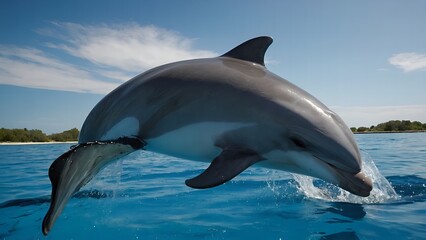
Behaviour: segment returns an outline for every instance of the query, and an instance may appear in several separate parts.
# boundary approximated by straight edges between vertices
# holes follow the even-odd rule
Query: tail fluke
[[[58,157],[52,164],[49,169],[49,176],[52,186],[51,202],[50,207],[43,221],[42,230],[44,235],[48,234],[54,223],[63,210],[70,197],[93,178],[102,168],[113,161],[145,146],[145,142],[137,138],[124,137],[114,140],[83,143],[73,147],[67,152]]]

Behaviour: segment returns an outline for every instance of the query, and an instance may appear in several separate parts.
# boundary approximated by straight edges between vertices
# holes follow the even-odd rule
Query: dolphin
[[[313,96],[295,85],[271,72],[265,67],[264,58],[265,52],[272,42],[272,37],[262,36],[246,41],[219,57],[181,61],[160,66],[147,71],[126,82],[104,97],[90,112],[81,129],[78,144],[56,159],[49,168],[49,176],[52,186],[51,203],[42,225],[42,231],[46,236],[71,196],[87,183],[105,166],[113,161],[139,149],[156,152],[195,161],[211,162],[207,169],[198,175],[185,181],[189,187],[200,189],[215,187],[231,180],[253,164],[264,167],[308,175],[325,180],[359,196],[368,196],[372,188],[372,181],[361,171],[362,159],[352,133],[341,118]]]

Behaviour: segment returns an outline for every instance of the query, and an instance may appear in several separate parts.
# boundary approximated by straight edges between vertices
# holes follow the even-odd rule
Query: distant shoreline
[[[60,144],[69,143],[76,144],[79,142],[75,141],[71,141],[61,142],[51,141],[53,142],[0,142],[0,145],[33,145],[50,144]]]
[[[77,141],[68,141],[62,142],[52,141],[50,142],[0,142],[0,145],[32,145],[51,144],[65,144],[67,143],[72,144],[76,144],[79,142]],[[353,132],[353,134],[375,134],[394,133],[413,133],[426,132],[426,130],[409,130],[405,131],[371,131],[357,132]]]
[[[404,131],[371,131],[357,132],[353,132],[353,134],[375,134],[392,133],[411,133],[426,132],[426,130],[408,130]]]

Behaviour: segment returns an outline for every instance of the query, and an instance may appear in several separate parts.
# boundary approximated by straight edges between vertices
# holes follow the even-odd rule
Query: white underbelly
[[[226,132],[252,125],[248,123],[224,122],[202,122],[185,126],[175,130],[166,133],[158,137],[150,139],[146,139],[148,144],[145,148],[150,151],[161,153],[190,160],[202,161],[206,161],[210,162],[213,158],[219,155],[222,150],[215,145],[216,140],[223,134]]]
[[[311,154],[307,152],[299,151],[287,151],[275,150],[263,155],[267,160],[259,163],[258,166],[274,169],[286,171],[294,173],[306,175],[323,179],[332,182],[336,183],[337,181],[334,175],[334,172],[327,163],[318,159]]]

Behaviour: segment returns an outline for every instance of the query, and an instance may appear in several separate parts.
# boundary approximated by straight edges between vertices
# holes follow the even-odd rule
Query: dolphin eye
[[[301,148],[306,148],[306,145],[304,141],[299,138],[295,137],[292,137],[290,138],[293,143],[297,146]]]

